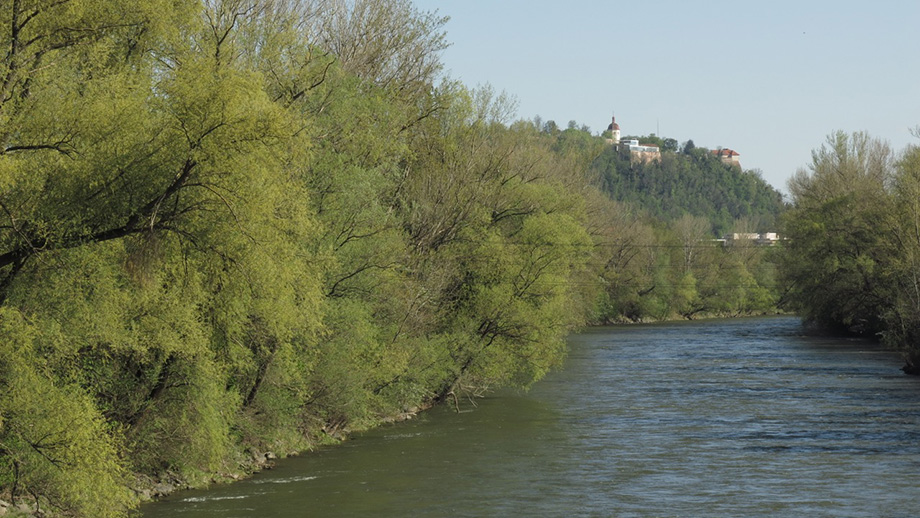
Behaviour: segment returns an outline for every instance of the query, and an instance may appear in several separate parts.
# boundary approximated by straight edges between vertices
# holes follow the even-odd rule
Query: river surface
[[[279,462],[276,468],[241,482],[200,491],[183,492],[142,508],[143,518],[264,517],[635,517],[682,516],[909,517],[920,513],[920,379],[901,374],[899,357],[865,341],[805,336],[795,317],[766,318],[593,328],[572,336],[566,366],[535,385],[529,393],[502,393],[474,402],[461,402],[461,413],[444,405],[412,420],[358,435],[343,444]]]

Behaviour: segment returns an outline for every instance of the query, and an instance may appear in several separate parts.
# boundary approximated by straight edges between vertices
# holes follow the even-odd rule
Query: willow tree
[[[507,126],[504,122],[513,106],[511,100],[488,89],[470,91],[454,89],[454,101],[447,110],[433,115],[417,127],[418,152],[408,164],[407,179],[400,193],[400,208],[413,250],[415,276],[436,296],[439,318],[432,334],[446,357],[438,364],[442,376],[438,384],[428,388],[442,397],[463,390],[477,391],[497,384],[529,385],[562,359],[564,332],[583,317],[574,307],[571,281],[586,262],[590,243],[584,228],[584,204],[573,185],[582,172],[551,151],[554,140],[525,125]]]
[[[133,504],[129,473],[178,475],[188,481],[209,480],[213,473],[233,471],[243,450],[301,449],[338,426],[354,428],[460,389],[476,390],[495,384],[527,386],[563,358],[565,332],[583,319],[588,303],[575,293],[593,249],[583,193],[591,141],[578,134],[566,145],[526,124],[508,125],[513,104],[487,89],[474,91],[438,78],[444,18],[415,10],[407,1],[187,0],[12,0],[0,10],[0,289],[0,495],[16,499],[31,493],[40,505],[78,516],[118,516]]]
[[[107,410],[98,404],[97,389],[85,375],[83,352],[107,342],[118,323],[104,316],[114,305],[108,285],[86,278],[90,270],[111,272],[111,246],[164,226],[172,209],[158,203],[190,163],[179,159],[159,161],[173,154],[157,127],[164,118],[150,113],[152,67],[149,51],[172,38],[185,23],[189,5],[177,2],[72,1],[66,2],[7,2],[0,12],[0,55],[0,233],[0,325],[2,329],[0,379],[4,394],[0,401],[0,484],[13,499],[23,492],[40,495],[38,504],[77,514],[107,516],[120,514],[133,501],[125,486],[120,433],[107,423]]]
[[[155,473],[166,470],[188,473],[218,470],[231,453],[236,412],[257,405],[280,412],[259,397],[273,386],[302,397],[304,389],[290,374],[311,361],[307,340],[319,322],[321,292],[308,245],[315,225],[303,203],[306,185],[288,168],[302,124],[268,94],[262,76],[243,59],[243,28],[263,13],[245,3],[121,2],[67,2],[14,2],[6,14],[3,109],[4,129],[0,171],[0,294],[9,320],[26,319],[34,333],[29,361],[36,375],[15,377],[16,369],[0,371],[3,385],[19,389],[24,381],[48,379],[63,390],[46,404],[71,405],[74,425],[97,428],[74,434],[33,421],[56,418],[41,402],[11,397],[3,399],[0,444],[5,455],[0,480],[12,494],[28,491],[61,508],[88,515],[118,513],[127,501],[119,484],[95,486],[100,498],[86,499],[87,490],[74,486],[59,494],[52,491],[66,480],[94,481],[75,472],[80,466],[41,452],[21,430],[48,430],[42,440],[97,460],[129,451],[133,469]],[[111,510],[101,511],[108,498]]]

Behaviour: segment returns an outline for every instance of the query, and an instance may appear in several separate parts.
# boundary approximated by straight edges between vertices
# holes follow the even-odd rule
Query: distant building
[[[644,163],[653,162],[660,162],[661,157],[659,146],[651,144],[640,144],[639,141],[634,139],[625,141],[621,141],[621,130],[613,115],[610,125],[609,123],[607,130],[610,132],[610,138],[607,139],[607,143],[616,147],[621,154],[629,156],[631,162],[640,162]]]
[[[617,146],[620,143],[621,133],[619,125],[615,122],[615,117],[613,115],[611,123],[607,128],[611,133],[611,137],[607,142]]]
[[[737,242],[748,242],[762,246],[771,246],[777,244],[781,239],[777,233],[773,232],[768,232],[764,233],[734,233],[726,235],[719,241],[727,245],[732,245]]]
[[[640,144],[638,140],[633,139],[624,141],[619,144],[619,149],[620,153],[629,155],[631,162],[641,162],[645,163],[652,162],[660,162],[661,156],[659,146],[650,144]]]
[[[734,166],[741,167],[739,158],[740,154],[732,149],[724,148],[720,148],[711,152],[719,158],[724,164]]]

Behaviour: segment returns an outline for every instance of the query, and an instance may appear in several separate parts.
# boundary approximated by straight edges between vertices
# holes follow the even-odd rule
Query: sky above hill
[[[920,141],[909,132],[920,124],[920,2],[903,0],[800,0],[688,2],[684,0],[641,2],[586,0],[413,0],[421,11],[435,11],[450,18],[445,27],[451,47],[442,54],[447,74],[471,87],[488,84],[517,98],[519,119],[553,120],[563,129],[571,119],[598,134],[606,128],[614,112],[624,135],[653,133],[709,148],[727,147],[738,151],[744,169],[759,169],[770,184],[785,192],[787,179],[810,162],[811,154],[835,130],[864,131],[891,144],[897,150]]]

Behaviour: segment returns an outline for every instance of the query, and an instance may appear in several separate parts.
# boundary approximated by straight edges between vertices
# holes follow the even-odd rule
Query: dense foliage
[[[70,516],[122,516],[137,503],[134,474],[198,481],[237,470],[246,450],[290,452],[444,398],[504,385],[525,387],[563,360],[565,332],[581,323],[759,311],[772,307],[773,273],[761,250],[747,245],[726,248],[713,244],[709,221],[685,213],[667,228],[597,190],[591,163],[607,153],[604,141],[576,128],[550,132],[530,122],[509,123],[514,104],[486,88],[475,90],[439,78],[443,18],[416,10],[407,0],[314,1],[192,0],[15,0],[0,7],[0,335],[0,499],[31,497],[43,509]]]
[[[799,171],[789,184],[794,206],[785,217],[784,231],[788,239],[781,257],[786,306],[800,313],[808,320],[824,327],[870,335],[881,335],[886,344],[904,351],[908,371],[917,372],[920,365],[920,253],[920,149],[912,145],[897,155],[885,143],[862,133],[837,132],[829,136],[826,143],[814,151],[810,167]]]

